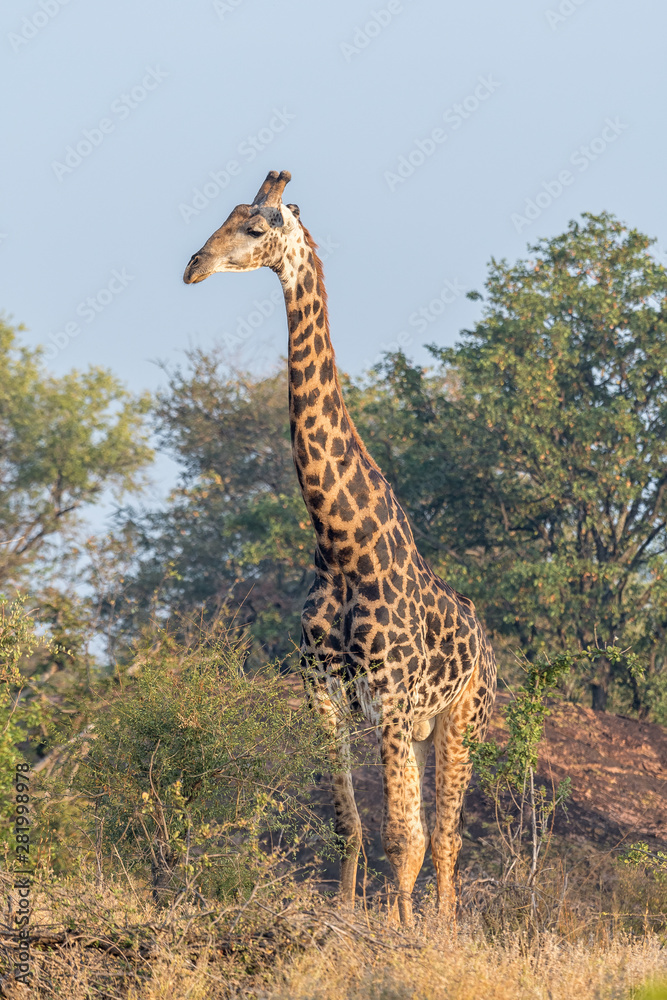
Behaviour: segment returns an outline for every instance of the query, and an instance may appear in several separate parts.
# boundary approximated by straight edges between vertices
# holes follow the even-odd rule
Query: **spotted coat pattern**
[[[344,899],[353,904],[361,828],[351,778],[348,726],[353,710],[359,710],[377,729],[383,773],[384,802],[382,828],[383,847],[395,873],[399,914],[404,923],[412,920],[411,893],[430,841],[441,907],[452,914],[455,899],[454,869],[461,842],[459,828],[463,797],[470,778],[470,766],[462,738],[468,726],[479,739],[485,732],[495,695],[496,662],[473,604],[436,575],[417,550],[410,524],[392,489],[362,443],[344,404],[329,333],[326,291],[315,244],[299,220],[297,208],[277,202],[281,225],[272,225],[260,243],[249,250],[250,267],[268,265],[281,277],[289,327],[289,410],[294,459],[299,483],[316,533],[315,578],[302,613],[302,673],[311,698],[337,737],[333,787],[336,829],[342,846],[341,892]],[[423,771],[431,744],[436,750],[436,816],[434,830],[428,830],[422,799]],[[248,226],[256,206],[239,206],[224,226]],[[212,270],[247,270],[234,260]]]

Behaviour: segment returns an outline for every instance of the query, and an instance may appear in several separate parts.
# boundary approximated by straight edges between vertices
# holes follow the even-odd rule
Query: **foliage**
[[[36,632],[34,620],[30,612],[25,612],[25,598],[19,595],[11,602],[0,596],[0,682],[7,684],[20,684],[21,676],[19,665],[23,657],[31,655],[40,642]]]
[[[619,855],[619,859],[627,865],[642,868],[653,876],[660,883],[667,884],[667,853],[660,850],[652,850],[647,843],[639,841],[631,844],[627,849]]]
[[[480,741],[467,734],[463,739],[482,787],[493,799],[502,844],[503,862],[502,880],[506,881],[522,860],[524,847],[527,840],[530,853],[528,884],[531,888],[536,877],[539,857],[550,830],[550,822],[557,807],[565,803],[570,791],[570,778],[559,783],[550,796],[544,787],[536,785],[535,776],[538,759],[538,748],[544,732],[544,723],[549,711],[545,698],[554,691],[561,677],[570,670],[575,658],[571,653],[564,653],[551,662],[547,660],[531,663],[524,658],[526,680],[504,712],[508,733],[507,743],[502,747],[496,740]],[[526,810],[530,824],[530,835],[526,831]]]
[[[493,799],[501,839],[503,862],[502,882],[507,882],[512,873],[516,881],[518,871],[525,868],[533,913],[537,916],[536,879],[543,849],[550,836],[555,810],[565,803],[570,793],[570,777],[565,779],[549,792],[536,782],[539,746],[544,734],[544,724],[550,710],[546,699],[556,693],[559,683],[578,661],[586,659],[593,663],[603,656],[615,664],[624,659],[630,672],[639,675],[641,670],[636,657],[631,651],[612,647],[591,646],[580,652],[565,651],[551,659],[538,659],[534,663],[522,657],[526,679],[504,712],[508,735],[506,743],[501,746],[497,740],[479,741],[466,734],[464,741],[483,790]]]
[[[147,444],[144,417],[148,407],[148,397],[132,398],[111,373],[97,368],[56,377],[44,372],[39,351],[19,346],[15,330],[0,321],[0,586],[16,585],[39,557],[44,558],[48,543],[72,528],[77,513],[110,489],[120,494],[139,485],[141,471],[152,456]]]
[[[156,414],[160,441],[181,464],[181,480],[163,511],[128,510],[123,513],[124,530],[133,537],[139,556],[139,569],[125,582],[122,593],[115,598],[115,610],[129,631],[156,614],[189,614],[203,606],[213,617],[223,605],[233,601],[239,607],[237,623],[251,625],[253,639],[262,646],[264,659],[288,653],[299,639],[299,615],[310,577],[313,543],[310,525],[294,472],[290,443],[285,372],[259,379],[226,370],[217,354],[190,353],[190,369],[172,371],[167,389],[159,397]]]
[[[121,852],[127,864],[147,873],[149,865],[156,897],[169,890],[224,893],[249,888],[263,865],[259,834],[278,828],[295,832],[295,824],[309,826],[308,809],[295,798],[327,764],[328,745],[323,730],[304,706],[291,707],[282,678],[271,666],[249,675],[243,669],[246,641],[243,633],[229,631],[219,622],[199,629],[195,640],[186,647],[164,628],[152,632],[137,649],[132,667],[120,680],[119,688],[98,713],[90,737],[70,759],[72,786],[92,802],[107,845]]]
[[[632,646],[647,668],[643,680],[601,656],[580,683],[591,685],[595,707],[604,708],[611,691],[618,707],[667,718],[667,564],[667,271],[650,256],[651,239],[606,215],[586,215],[561,235],[530,247],[530,260],[490,262],[483,316],[454,348],[431,348],[440,368],[430,374],[395,355],[354,399],[357,421],[376,458],[390,476],[413,521],[418,542],[455,587],[473,598],[495,635],[517,641],[532,659],[547,649],[585,648],[595,641],[594,622],[605,645]]]
[[[17,763],[22,763],[25,757],[18,748],[36,734],[41,738],[45,730],[50,717],[49,708],[42,698],[27,698],[20,670],[22,660],[48,641],[38,635],[33,615],[25,610],[25,598],[17,597],[12,603],[0,597],[0,849],[5,855],[10,848],[11,822],[14,812],[14,791],[13,782]]]
[[[550,710],[545,699],[554,694],[560,681],[576,664],[586,660],[593,663],[603,657],[615,664],[624,662],[629,672],[640,678],[642,669],[637,657],[632,651],[610,646],[606,647],[590,646],[580,652],[566,651],[555,656],[553,660],[541,659],[531,662],[525,656],[521,658],[526,675],[525,681],[504,713],[508,731],[508,740],[504,748],[495,741],[468,741],[476,770],[484,787],[488,790],[504,783],[519,791],[525,786],[526,771],[537,768],[538,748],[544,732],[544,722]]]

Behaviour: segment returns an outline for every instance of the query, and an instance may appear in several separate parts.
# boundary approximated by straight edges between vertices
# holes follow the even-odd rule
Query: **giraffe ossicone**
[[[383,773],[382,843],[395,877],[399,912],[403,924],[412,920],[411,894],[430,842],[441,909],[453,919],[455,906],[455,866],[461,843],[459,828],[464,795],[472,773],[463,737],[467,730],[478,739],[485,733],[495,697],[496,661],[472,602],[439,578],[418,552],[409,522],[391,487],[361,441],[344,402],[330,338],[324,277],[313,239],[300,221],[298,207],[281,203],[289,172],[270,172],[250,205],[239,205],[188,263],[183,281],[194,284],[217,272],[253,270],[267,265],[279,276],[284,293],[289,334],[288,364],[290,422],[294,460],[299,483],[316,535],[315,578],[302,613],[301,669],[310,699],[336,738],[333,790],[336,829],[341,845],[341,897],[353,906],[362,830],[352,786],[349,723],[353,712],[359,710],[377,729]],[[431,744],[436,754],[436,816],[432,831],[427,825],[422,793],[424,769]]]

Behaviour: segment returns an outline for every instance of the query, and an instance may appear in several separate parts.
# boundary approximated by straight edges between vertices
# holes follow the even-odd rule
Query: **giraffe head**
[[[270,171],[251,205],[237,205],[223,224],[191,258],[184,272],[184,282],[188,284],[200,282],[215,272],[240,271],[250,271],[266,266],[279,271],[291,236],[296,232],[299,210],[296,205],[282,205],[282,192],[292,176],[288,171]]]

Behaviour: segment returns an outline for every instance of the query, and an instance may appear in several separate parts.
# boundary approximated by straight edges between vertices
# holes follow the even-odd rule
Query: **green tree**
[[[48,551],[48,545],[72,530],[78,513],[108,490],[118,494],[136,487],[152,453],[148,446],[145,417],[149,404],[148,397],[133,398],[109,372],[96,368],[55,377],[44,370],[40,352],[20,345],[16,330],[0,321],[0,587],[16,586]]]
[[[251,625],[253,638],[269,658],[287,653],[299,638],[299,615],[308,584],[314,544],[310,522],[298,488],[291,452],[285,370],[261,379],[226,369],[217,353],[195,352],[190,354],[188,368],[174,370],[157,402],[156,417],[160,443],[181,466],[181,478],[163,510],[125,510],[121,525],[137,547],[139,566],[125,581],[120,594],[110,595],[125,630],[130,632],[152,615],[190,615],[202,606],[214,617],[223,606],[237,606],[237,623]]]
[[[455,585],[474,599],[496,635],[506,635],[533,656],[572,645],[580,650],[595,644],[632,646],[647,669],[644,678],[602,657],[584,678],[591,687],[594,707],[604,709],[612,689],[619,705],[630,704],[640,713],[667,717],[666,631],[667,627],[667,271],[650,256],[651,239],[607,215],[586,215],[563,234],[530,247],[530,259],[514,263],[491,260],[482,317],[454,348],[430,348],[439,368],[428,374],[399,355],[390,359],[374,382],[354,398],[362,433],[408,507],[421,545]]]
[[[94,726],[87,741],[73,742],[64,763],[72,784],[95,808],[95,818],[106,843],[140,870],[150,871],[155,900],[160,902],[170,890],[233,893],[250,887],[257,880],[267,858],[258,838],[269,830],[289,831],[290,839],[326,832],[322,823],[316,823],[304,799],[304,791],[323,768],[330,766],[330,738],[303,700],[296,708],[289,700],[284,678],[270,665],[249,674],[244,672],[246,635],[217,621],[196,630],[187,646],[166,629],[150,629],[135,648],[132,664],[122,681],[97,708]]]

